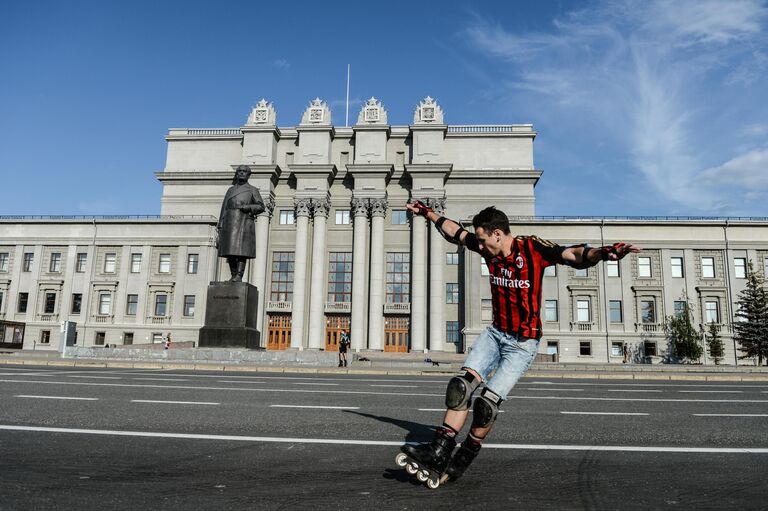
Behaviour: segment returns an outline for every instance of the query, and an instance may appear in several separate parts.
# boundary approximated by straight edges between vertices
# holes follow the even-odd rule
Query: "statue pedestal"
[[[256,287],[244,282],[213,282],[208,285],[204,326],[200,329],[198,346],[202,348],[223,347],[258,349],[262,349],[259,344],[260,335],[256,328],[258,309],[258,291]]]

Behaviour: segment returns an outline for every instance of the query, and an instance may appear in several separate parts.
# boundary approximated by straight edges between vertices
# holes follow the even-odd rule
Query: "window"
[[[53,252],[55,253],[51,253],[51,257],[50,261],[49,270],[50,273],[57,273],[61,272],[61,262],[62,254],[58,252]]]
[[[132,345],[133,343],[134,337],[134,333],[132,332],[124,332],[123,337],[123,344],[126,345]]]
[[[71,314],[80,314],[82,306],[82,293],[73,293],[72,296]]]
[[[9,253],[7,252],[0,252],[0,272],[8,272],[9,260]]]
[[[184,316],[190,317],[194,316],[195,310],[195,295],[184,295],[184,310],[183,312]]]
[[[142,257],[142,253],[131,253],[131,273],[140,273],[141,271]]]
[[[87,253],[77,253],[76,258],[76,265],[75,271],[79,273],[84,273],[86,268],[87,258]]]
[[[455,304],[459,303],[459,287],[458,283],[446,283],[446,304]]]
[[[111,312],[111,295],[107,293],[100,293],[99,298],[99,315],[109,315]]]
[[[116,269],[116,253],[106,253],[104,260],[104,273],[115,273]]]
[[[459,344],[459,321],[446,321],[446,342],[448,343]]]
[[[271,276],[271,287],[270,300],[287,302],[292,301],[294,266],[294,252],[273,252],[273,258]]]
[[[714,257],[701,257],[702,271],[702,278],[715,278]]]
[[[481,266],[480,270],[481,276],[489,276],[490,274],[488,267],[484,260],[481,260]]]
[[[44,314],[55,314],[56,297],[56,293],[49,292],[45,294],[44,310]]]
[[[705,302],[705,323],[719,323],[719,317],[718,302],[714,300],[709,300]]]
[[[577,277],[583,278],[584,277],[588,277],[588,269],[584,268],[586,269],[574,269],[574,276]]]
[[[17,309],[18,313],[26,313],[27,311],[28,299],[28,293],[24,292],[25,293],[19,293],[18,296],[18,304]]]
[[[163,337],[162,333],[152,333],[152,343],[159,343],[163,342]]]
[[[652,356],[657,356],[657,347],[656,342],[649,341],[645,341],[644,344],[644,348],[645,356],[651,357]]]
[[[607,277],[619,277],[620,275],[619,265],[619,261],[614,261],[608,260],[610,261],[606,261],[606,269]]]
[[[735,278],[743,279],[746,278],[746,258],[734,258],[734,272]]]
[[[737,302],[734,305],[734,321],[738,321],[741,322],[746,321],[747,318],[743,315],[743,307],[741,303]]]
[[[336,210],[336,219],[335,221],[336,225],[350,225],[350,210]]]
[[[556,270],[556,265],[549,265],[551,266],[547,266],[544,270],[544,276],[547,277],[555,277],[557,273]]]
[[[126,304],[126,315],[134,316],[137,314],[138,294],[128,294]]]
[[[388,252],[386,256],[386,303],[410,303],[410,253],[407,252],[399,253]]]
[[[281,210],[279,214],[279,225],[290,225],[295,223],[294,211],[290,210]]]
[[[94,344],[99,346],[103,346],[105,343],[105,332],[96,332],[95,335],[95,339]]]
[[[492,309],[492,299],[481,299],[481,307],[487,309]]]
[[[765,257],[764,261],[763,276],[767,278],[768,278],[768,257]]]
[[[391,216],[392,220],[392,225],[407,225],[408,223],[407,210],[392,210]]]
[[[29,272],[31,271],[34,258],[34,254],[32,253],[24,253],[23,258],[23,272]]]
[[[50,334],[51,334],[50,330],[42,330],[41,332],[40,343],[43,344],[50,344]]]
[[[609,300],[609,321],[612,323],[623,323],[622,304],[621,300]]]
[[[459,261],[459,254],[454,252],[449,252],[447,253],[446,254],[446,265],[458,265]]]
[[[674,278],[684,278],[683,261],[683,257],[671,257],[671,276]]]
[[[155,298],[154,316],[159,317],[165,317],[167,309],[167,294],[162,293],[158,293]]]
[[[616,357],[622,356],[623,354],[623,342],[619,341],[615,341],[611,343],[611,356]]]
[[[655,300],[651,299],[649,300],[641,300],[641,322],[645,324],[651,324],[656,323],[655,304]]]
[[[187,267],[187,274],[198,274],[199,254],[188,254]]]
[[[557,300],[545,300],[545,321],[556,322],[558,321],[558,311]]]
[[[171,272],[171,254],[167,253],[163,253],[159,255],[159,263],[158,272],[161,273],[167,274]]]
[[[352,274],[352,252],[330,252],[329,256],[328,289],[327,301],[334,303],[351,303]]]
[[[648,278],[652,277],[651,264],[651,257],[637,257],[638,265],[638,277],[643,278]]]
[[[581,300],[577,300],[577,322],[591,322],[590,307],[590,299],[583,299]]]
[[[687,303],[684,301],[674,301],[673,307],[674,309],[674,315],[679,318],[685,314],[687,306]]]
[[[580,341],[579,345],[580,353],[579,351],[580,356],[592,356],[591,343],[591,341]]]

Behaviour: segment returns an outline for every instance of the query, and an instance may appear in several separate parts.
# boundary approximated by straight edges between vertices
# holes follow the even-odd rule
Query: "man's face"
[[[484,253],[495,257],[502,253],[501,237],[503,236],[503,232],[499,229],[496,229],[489,233],[485,231],[482,227],[475,228],[475,234],[479,243],[480,250]]]
[[[247,169],[241,168],[236,170],[236,176],[239,183],[243,183],[247,182],[249,176],[249,172]]]

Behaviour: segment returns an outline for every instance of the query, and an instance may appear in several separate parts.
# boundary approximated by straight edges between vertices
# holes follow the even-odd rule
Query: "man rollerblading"
[[[486,208],[473,218],[474,233],[467,232],[459,223],[438,215],[422,202],[412,201],[406,205],[413,214],[425,216],[446,240],[482,255],[489,272],[493,311],[493,322],[474,342],[460,373],[450,380],[446,389],[446,409],[442,427],[438,428],[433,442],[424,446],[403,446],[396,462],[434,489],[446,480],[460,478],[480,451],[483,442],[491,430],[506,397],[534,360],[542,334],[540,312],[543,276],[545,267],[557,264],[569,265],[577,269],[585,269],[607,260],[616,261],[641,249],[630,244],[621,243],[595,248],[584,244],[565,247],[534,236],[516,236],[511,233],[507,215],[493,207]],[[473,411],[470,429],[466,438],[446,464],[446,454],[454,450],[457,435],[467,421],[470,405]],[[476,397],[474,392],[482,385],[482,389]]]

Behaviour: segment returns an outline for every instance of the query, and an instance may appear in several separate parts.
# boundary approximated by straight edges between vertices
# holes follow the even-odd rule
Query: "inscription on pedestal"
[[[234,347],[254,349],[259,349],[259,333],[256,329],[258,306],[258,291],[255,286],[242,282],[213,282],[208,287],[206,305],[205,324],[200,330],[199,347]]]

